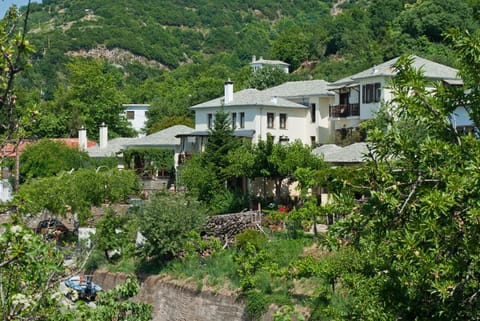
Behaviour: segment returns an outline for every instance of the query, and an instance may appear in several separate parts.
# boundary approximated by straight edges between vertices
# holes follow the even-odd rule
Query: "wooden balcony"
[[[330,105],[330,107],[329,114],[330,118],[339,118],[356,117],[360,116],[360,106],[359,102],[354,104],[350,104]]]

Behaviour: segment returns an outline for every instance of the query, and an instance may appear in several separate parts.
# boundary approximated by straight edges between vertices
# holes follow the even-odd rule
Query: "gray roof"
[[[101,148],[98,145],[87,149],[87,151],[90,157],[108,157],[115,156],[123,150],[132,147],[137,147],[141,146],[148,147],[158,146],[167,147],[172,147],[180,144],[180,139],[175,137],[178,135],[191,132],[194,129],[183,125],[177,125],[165,129],[150,135],[138,138],[116,138],[108,141],[107,147]]]
[[[255,130],[247,129],[238,129],[234,130],[233,135],[237,137],[247,137],[251,138],[255,134]],[[211,132],[208,130],[203,130],[199,131],[192,131],[188,133],[178,134],[177,137],[188,136],[196,137],[209,136]]]
[[[297,81],[287,82],[277,86],[267,89],[263,91],[273,96],[293,98],[297,97],[314,96],[327,96],[334,95],[334,93],[330,92],[328,87],[329,83],[323,80],[308,80],[306,81]]]
[[[160,131],[134,140],[130,142],[126,145],[127,147],[144,146],[174,146],[180,144],[180,139],[175,137],[178,135],[187,133],[192,132],[193,128],[187,126],[181,125],[176,125]]]
[[[323,156],[324,162],[335,163],[359,163],[364,162],[365,156],[368,152],[368,147],[367,143],[356,143],[343,147],[332,144],[323,145],[312,150],[312,153],[319,156]]]
[[[253,61],[249,64],[261,64],[276,65],[280,65],[289,66],[289,64],[285,62],[278,60],[269,60],[261,58],[260,59]]]
[[[296,103],[290,101],[282,98],[276,97],[272,95],[267,91],[262,91],[255,89],[244,89],[233,94],[233,101],[226,103],[224,101],[224,96],[202,103],[190,107],[191,109],[210,108],[215,108],[223,106],[228,107],[237,107],[260,106],[278,107],[289,108],[299,108],[303,109],[307,108],[306,106]]]
[[[115,157],[118,153],[122,151],[129,142],[133,141],[137,138],[116,138],[108,141],[107,147],[100,148],[98,145],[86,149],[90,157]]]
[[[415,69],[422,69],[425,77],[434,80],[460,80],[457,69],[446,66],[414,55],[412,55],[413,60],[412,65]],[[336,86],[342,84],[347,84],[356,82],[358,80],[367,78],[380,76],[381,77],[393,77],[396,73],[393,67],[398,60],[400,58],[398,57],[368,69],[346,78],[341,79],[331,84],[331,86]]]

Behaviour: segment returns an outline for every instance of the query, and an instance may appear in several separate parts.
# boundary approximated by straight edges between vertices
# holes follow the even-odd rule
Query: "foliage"
[[[134,302],[128,299],[133,297],[138,293],[140,286],[137,280],[134,276],[129,276],[123,284],[117,286],[112,290],[103,292],[99,292],[95,309],[88,308],[87,313],[83,317],[90,320],[103,320],[146,321],[152,319],[152,306],[148,304],[139,302]]]
[[[265,236],[260,232],[256,230],[252,229],[248,229],[236,235],[235,234],[235,239],[236,247],[240,250],[245,249],[248,243],[249,244],[251,245],[258,251],[265,247],[266,240]]]
[[[204,256],[202,255],[209,256],[214,256],[217,252],[221,250],[222,246],[221,242],[215,237],[203,238],[201,236],[197,231],[193,230],[188,232],[187,239],[183,246],[183,251],[185,252],[185,256],[193,256],[197,255]]]
[[[477,175],[479,144],[478,139],[471,134],[463,135],[456,132],[448,116],[457,106],[462,106],[465,101],[470,102],[466,109],[475,118],[477,106],[469,91],[461,91],[436,84],[432,92],[420,71],[413,69],[409,58],[402,58],[397,65],[398,75],[391,84],[395,98],[392,104],[387,105],[388,111],[379,115],[379,123],[384,125],[369,132],[375,154],[368,166],[369,176],[365,185],[371,187],[366,202],[354,208],[351,216],[341,224],[344,239],[349,239],[361,255],[362,268],[356,273],[345,277],[344,282],[348,285],[355,302],[350,318],[363,319],[393,320],[398,318],[424,320],[434,318],[438,320],[460,320],[473,319],[478,316],[478,248],[471,245],[477,243],[478,233]],[[458,39],[458,34],[451,37],[463,57],[477,50],[470,46],[476,42],[464,42],[471,35],[463,35]],[[472,75],[478,74],[477,64],[463,66],[465,72]],[[376,305],[374,310],[365,309]]]
[[[0,51],[0,90],[0,122],[2,125],[0,129],[0,133],[5,140],[17,140],[25,137],[29,133],[24,129],[28,129],[29,124],[32,120],[34,109],[31,107],[22,113],[17,104],[18,97],[15,93],[14,80],[22,70],[28,67],[29,63],[28,58],[33,52],[34,48],[26,37],[28,16],[30,12],[28,6],[25,12],[25,16],[23,16],[13,8],[7,12],[6,16],[0,23],[0,37],[2,45]],[[20,124],[26,127],[20,128]]]
[[[101,60],[83,59],[75,59],[66,66],[69,76],[65,85],[58,90],[54,109],[48,112],[61,115],[66,113],[66,123],[64,124],[67,129],[70,136],[76,135],[79,128],[84,126],[93,138],[98,138],[98,129],[101,124],[106,124],[109,128],[109,135],[112,137],[130,137],[134,136],[134,132],[125,117],[122,117],[123,109],[122,105],[126,100],[121,91],[122,83],[122,75],[110,65]]]
[[[2,256],[0,263],[0,305],[3,319],[10,320],[71,320],[75,319],[90,320],[103,320],[107,319],[126,320],[151,320],[151,306],[146,304],[133,302],[128,299],[137,294],[139,287],[138,282],[133,278],[128,278],[124,285],[119,285],[116,289],[99,293],[95,309],[80,303],[71,309],[71,304],[64,299],[64,295],[58,287],[59,283],[64,276],[63,257],[62,253],[56,248],[54,243],[44,241],[41,236],[20,225],[3,224],[1,229],[5,229],[0,236],[0,252]]]
[[[285,145],[278,143],[275,145],[269,137],[266,141],[260,141],[253,149],[254,158],[255,160],[252,172],[252,177],[262,177],[275,180],[276,192],[276,201],[280,202],[280,190],[281,182],[285,179],[289,179],[293,178],[295,171],[300,168],[308,168],[312,170],[316,170],[323,167],[323,161],[319,158],[311,153],[311,148],[297,140],[291,143]]]
[[[151,177],[154,172],[163,169],[168,172],[172,172],[174,169],[174,154],[173,150],[168,149],[148,148],[130,148],[123,151],[123,155],[125,167],[128,169],[142,170],[141,174],[148,173]]]
[[[297,312],[293,306],[289,305],[285,306],[282,306],[280,310],[275,312],[274,317],[274,321],[304,321],[305,319],[302,315]]]
[[[183,249],[186,244],[189,240],[189,233],[193,230],[198,230],[202,225],[206,217],[205,209],[196,201],[188,195],[180,194],[160,194],[156,193],[145,204],[139,225],[140,231],[146,239],[143,251],[146,256],[152,256],[159,259],[164,258],[171,258],[177,256]]]
[[[246,306],[247,314],[250,320],[254,321],[255,320],[259,320],[263,314],[268,309],[267,300],[263,294],[253,290],[246,293]]]
[[[111,169],[104,171],[98,171],[94,169],[81,169],[70,173],[62,173],[58,176],[46,177],[32,180],[22,185],[17,195],[15,195],[14,202],[18,207],[20,213],[25,214],[36,215],[45,209],[56,215],[64,216],[69,211],[78,214],[79,222],[84,222],[91,214],[91,206],[101,206],[104,202],[114,203],[127,200],[129,196],[138,193],[140,189],[140,184],[137,177],[134,172],[125,170]]]
[[[64,142],[47,139],[42,139],[42,140],[26,146],[20,157],[20,173],[23,180],[34,178],[53,176],[63,171],[77,170],[78,169],[86,166],[89,161],[89,157],[87,153],[68,146]]]
[[[55,280],[62,271],[62,256],[52,243],[45,243],[40,236],[34,235],[27,229],[19,225],[2,225],[5,231],[0,234],[0,251],[1,255],[0,264],[0,294],[2,298],[0,305],[3,319],[18,319],[33,320],[33,316],[37,317],[48,318],[57,310],[62,295],[58,291]]]
[[[245,208],[238,202],[239,198],[233,198],[233,192],[225,187],[228,180],[236,178],[237,173],[231,170],[231,155],[240,147],[242,143],[240,139],[233,136],[233,130],[227,113],[220,111],[215,114],[214,121],[214,126],[211,130],[204,152],[191,158],[181,170],[181,183],[188,187],[188,189],[198,195],[198,199],[210,206],[213,212],[221,214],[233,210]]]
[[[247,87],[251,88],[255,88],[261,90],[276,86],[281,84],[287,81],[288,75],[281,68],[266,66],[262,68],[252,72],[249,78],[247,83]]]
[[[96,242],[96,247],[102,250],[107,260],[112,260],[112,255],[110,251],[117,251],[120,256],[127,257],[132,254],[137,231],[134,219],[127,214],[123,215],[117,213],[111,208],[105,208],[105,215],[95,224],[96,230],[95,236]]]
[[[240,212],[245,209],[248,203],[248,195],[243,194],[241,191],[228,189],[224,189],[216,192],[210,202],[209,213],[213,215],[229,213],[235,213]]]

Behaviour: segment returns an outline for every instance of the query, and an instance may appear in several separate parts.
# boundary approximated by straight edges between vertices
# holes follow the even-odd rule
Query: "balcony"
[[[329,114],[330,118],[340,118],[355,117],[359,117],[360,115],[360,104],[358,103],[353,103],[355,104],[350,104],[330,105],[330,107]]]

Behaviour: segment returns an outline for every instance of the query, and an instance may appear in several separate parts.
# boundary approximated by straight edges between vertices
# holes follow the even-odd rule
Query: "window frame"
[[[274,128],[274,124],[275,114],[270,112],[268,112],[267,115],[267,128],[272,129]]]
[[[285,113],[280,113],[279,116],[279,128],[282,129],[286,129],[287,127],[287,114]]]
[[[208,113],[207,116],[207,127],[208,129],[212,129],[213,125],[213,115],[212,113]]]
[[[129,111],[131,110],[127,111],[126,112],[126,119],[129,120],[134,120],[135,118],[135,111]]]
[[[381,85],[380,81],[375,83],[370,83],[362,85],[362,103],[370,103],[379,102],[381,97]]]
[[[311,123],[315,123],[316,121],[316,103],[311,103],[310,106],[311,122]]]
[[[245,113],[243,112],[238,113],[240,114],[239,117],[240,117],[239,122],[239,128],[245,128]]]

